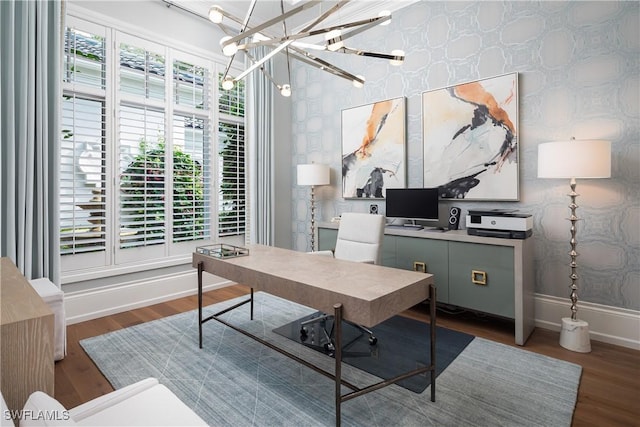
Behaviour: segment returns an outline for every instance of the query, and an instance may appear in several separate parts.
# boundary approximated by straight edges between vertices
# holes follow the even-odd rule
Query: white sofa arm
[[[96,398],[90,401],[80,405],[74,408],[69,411],[74,421],[79,422],[86,418],[94,415],[104,410],[145,391],[159,384],[157,378],[148,378]]]
[[[148,378],[95,399],[70,410],[66,410],[58,401],[44,393],[39,391],[32,393],[26,403],[20,419],[20,427],[51,426],[128,426],[208,426],[205,422],[190,408],[165,386],[161,384],[154,378]]]
[[[77,426],[72,418],[71,420],[70,412],[54,398],[41,391],[36,391],[29,396],[20,415],[19,422],[20,427],[58,426]]]

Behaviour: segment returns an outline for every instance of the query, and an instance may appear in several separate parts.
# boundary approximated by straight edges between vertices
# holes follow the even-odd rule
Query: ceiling
[[[420,0],[351,0],[322,23],[323,27],[338,23],[360,19],[377,17],[379,12],[383,10],[396,11]],[[210,7],[216,5],[239,18],[244,19],[252,0],[168,0],[170,2],[203,16],[207,16]],[[276,0],[257,0],[253,14],[250,22],[260,23],[280,15],[282,5],[286,12],[304,3],[304,0]],[[288,28],[293,31],[298,30],[337,3],[337,0],[323,0],[320,4],[297,14],[286,20]]]

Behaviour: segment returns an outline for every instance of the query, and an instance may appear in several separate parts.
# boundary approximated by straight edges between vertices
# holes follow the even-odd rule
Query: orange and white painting
[[[491,200],[498,201],[515,201],[519,199],[518,148],[518,85],[517,72],[461,84],[422,93],[423,127],[424,187],[439,187],[441,199]]]
[[[371,198],[380,199],[385,197],[386,188],[404,188],[406,183],[406,172],[405,149],[406,140],[405,131],[405,98],[401,97],[342,110],[342,174],[343,198]]]

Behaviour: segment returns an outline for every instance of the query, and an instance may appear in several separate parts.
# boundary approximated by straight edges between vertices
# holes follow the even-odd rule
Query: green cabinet
[[[434,282],[436,286],[437,297],[437,301],[441,302],[448,303],[450,299],[449,292],[449,278],[448,241],[396,236],[395,267],[403,269],[412,270],[423,271],[434,275]]]
[[[464,307],[513,319],[515,315],[514,306],[514,265],[513,248],[502,246],[487,247],[486,245],[471,243],[449,242],[448,258],[449,262],[449,304]]]
[[[434,275],[438,302],[512,319],[515,321],[515,342],[522,346],[535,327],[534,308],[534,284],[532,239],[507,239],[473,236],[468,235],[465,230],[449,231],[445,233],[431,233],[427,231],[411,231],[386,229],[383,242],[382,265],[389,267],[422,271],[423,267],[426,272]],[[334,249],[337,236],[337,223],[318,227],[319,250]]]

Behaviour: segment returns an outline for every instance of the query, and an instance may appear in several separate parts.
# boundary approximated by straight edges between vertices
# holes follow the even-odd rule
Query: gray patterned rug
[[[147,377],[156,377],[212,426],[322,426],[335,425],[333,386],[331,380],[214,321],[204,324],[204,349],[198,349],[197,311],[191,311],[80,341],[81,345],[114,387],[119,388]],[[342,424],[348,426],[570,426],[573,414],[581,372],[580,366],[476,337],[437,379],[436,402],[431,402],[429,389],[417,394],[399,386],[391,386],[342,404]],[[272,332],[274,328],[311,313],[312,309],[263,293],[255,293],[255,321],[249,321],[247,305],[225,315],[227,320],[330,371],[333,366],[333,359]],[[343,365],[343,377],[357,384],[366,385],[379,379],[348,365]],[[205,307],[205,316],[233,304],[234,300]]]

